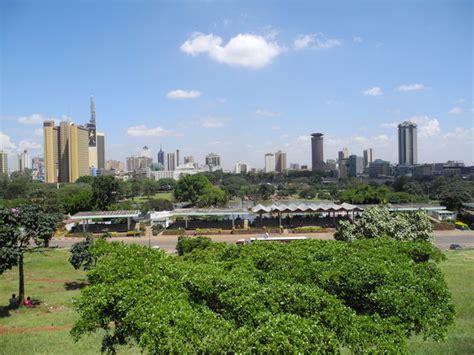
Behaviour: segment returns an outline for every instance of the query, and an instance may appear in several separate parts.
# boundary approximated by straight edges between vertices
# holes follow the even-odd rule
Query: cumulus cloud
[[[254,69],[258,69],[270,65],[271,61],[283,52],[283,48],[278,45],[278,43],[270,38],[252,34],[239,34],[232,38],[224,45],[222,38],[213,34],[204,34],[199,32],[195,32],[181,45],[180,49],[184,52],[192,56],[196,56],[202,54],[206,54],[213,60],[222,63],[234,66],[240,66]]]
[[[438,135],[441,131],[439,120],[435,118],[431,118],[427,116],[414,116],[408,119],[408,120],[417,124],[417,129],[418,135],[421,139],[426,138],[432,137]]]
[[[387,123],[383,123],[379,126],[382,128],[387,128],[391,129],[396,128],[398,127],[398,123],[394,122],[391,122]]]
[[[327,36],[320,32],[319,33],[309,34],[301,34],[296,37],[293,43],[294,50],[300,50],[308,48],[323,49],[328,49],[341,46],[342,45],[342,41],[335,39],[328,38]]]
[[[449,114],[462,114],[464,112],[462,108],[458,107],[456,107],[452,108],[449,112]]]
[[[363,42],[363,38],[358,36],[354,36],[356,37],[353,37],[353,42],[357,43],[361,43]]]
[[[422,84],[416,83],[414,84],[406,84],[400,85],[397,89],[397,91],[405,92],[416,91],[420,91],[425,89],[425,86]]]
[[[269,110],[261,109],[257,109],[255,112],[256,115],[263,117],[277,117],[281,115],[281,113]]]
[[[10,136],[7,135],[2,132],[0,132],[0,150],[2,150],[6,152],[10,152],[14,151],[17,147],[11,140]]]
[[[383,93],[382,89],[379,87],[373,87],[368,89],[362,92],[366,96],[381,96]]]
[[[18,145],[18,150],[21,151],[27,150],[28,151],[34,150],[38,150],[42,148],[42,146],[38,143],[33,141],[25,140],[21,140]]]
[[[127,135],[134,137],[162,137],[169,136],[173,135],[173,132],[169,130],[164,129],[161,127],[148,128],[147,126],[143,125],[139,125],[137,126],[129,127],[127,130]]]
[[[227,118],[220,118],[209,117],[201,119],[201,126],[205,128],[220,128],[224,126],[227,121],[228,123],[229,119]]]
[[[184,90],[179,89],[168,92],[166,96],[170,99],[192,99],[197,98],[201,96],[201,92],[196,90]]]
[[[34,130],[34,135],[39,136],[43,136],[43,128],[38,128]]]
[[[48,119],[40,114],[33,114],[29,116],[22,116],[17,119],[18,123],[23,124],[34,125],[43,123],[43,122]]]

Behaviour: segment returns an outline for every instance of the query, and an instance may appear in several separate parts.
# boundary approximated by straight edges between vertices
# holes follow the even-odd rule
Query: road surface
[[[434,231],[435,245],[444,250],[449,249],[450,244],[459,244],[464,248],[474,248],[474,231],[454,231]],[[163,235],[159,236],[152,236],[150,231],[147,230],[147,235],[143,237],[122,237],[112,238],[113,241],[121,241],[127,244],[137,244],[149,246],[158,246],[163,250],[170,252],[175,252],[176,245],[178,236]],[[69,248],[74,244],[82,240],[82,238],[61,237],[53,239],[50,244],[51,247]],[[215,235],[209,237],[215,241],[233,243],[240,239],[247,239],[257,235]],[[329,240],[333,239],[333,233],[318,233],[316,234],[306,234],[307,238]],[[277,236],[299,236],[305,234],[283,234]]]

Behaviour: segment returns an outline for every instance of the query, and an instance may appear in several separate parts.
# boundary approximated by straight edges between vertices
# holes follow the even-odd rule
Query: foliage
[[[340,240],[351,241],[359,239],[367,239],[383,237],[387,237],[402,241],[431,242],[433,238],[432,233],[432,225],[425,211],[420,211],[405,213],[391,213],[387,208],[381,207],[372,207],[364,210],[361,216],[355,222],[347,221],[341,221],[335,234],[335,239]]]
[[[176,248],[178,255],[183,255],[191,252],[196,249],[204,249],[208,248],[211,244],[211,239],[203,236],[188,237],[186,236],[179,236]]]
[[[219,228],[198,228],[195,230],[195,234],[198,235],[216,234],[219,234],[223,232],[223,230]]]
[[[203,174],[198,174],[194,175],[188,175],[181,178],[178,182],[174,191],[175,200],[182,202],[190,202],[193,206],[206,207],[223,205],[227,202],[226,196],[224,191],[217,187],[212,185],[208,178]]]
[[[354,187],[348,189],[340,194],[339,198],[342,202],[346,202],[358,204],[369,204],[392,203],[401,203],[423,201],[424,197],[417,197],[416,195],[412,195],[406,192],[391,192],[389,188],[385,186],[373,186],[359,183]]]
[[[292,229],[293,232],[296,233],[315,232],[324,232],[325,230],[325,229],[319,226],[305,226],[301,227],[297,227]]]
[[[202,194],[200,194],[196,204],[199,207],[212,207],[214,206],[221,207],[225,206],[228,200],[226,195],[224,191],[218,187],[214,186],[210,186],[205,188]]]
[[[447,207],[447,209],[455,211],[459,211],[462,205],[462,203],[470,201],[472,197],[469,191],[464,189],[462,186],[455,185],[450,187],[442,192],[439,197],[441,204]]]
[[[258,187],[258,192],[262,200],[267,200],[275,193],[275,189],[272,184],[266,183],[268,184],[260,184]]]
[[[94,205],[92,201],[92,189],[91,185],[83,183],[76,183],[74,184],[66,184],[61,187],[58,192],[58,196],[61,202],[63,209],[66,213],[73,214],[82,211],[89,211],[93,209]]]
[[[93,244],[92,234],[87,234],[85,240],[74,244],[71,249],[70,252],[69,262],[76,270],[82,267],[86,270],[90,269],[94,264],[94,260],[91,253],[90,254],[90,249]]]
[[[459,229],[465,230],[469,230],[469,226],[465,223],[461,221],[456,221],[455,223],[455,227]]]
[[[96,242],[94,249],[98,264],[88,272],[89,285],[75,304],[80,316],[72,331],[75,340],[102,327],[105,331],[102,350],[112,352],[118,344],[136,343],[146,353],[334,353],[346,348],[354,352],[387,353],[406,352],[406,340],[415,334],[438,340],[445,336],[448,326],[453,323],[454,311],[450,296],[438,265],[442,258],[442,253],[429,243],[407,243],[381,238],[350,243],[310,240],[291,243],[253,243],[243,246],[213,243],[204,238],[181,238],[181,257],[170,256],[143,246]]]
[[[117,202],[119,197],[120,190],[119,183],[115,177],[110,175],[104,176],[95,177],[93,181],[92,188],[92,204],[100,210],[106,210],[108,206]]]
[[[141,209],[143,212],[154,211],[170,211],[174,209],[173,203],[167,199],[163,199],[159,198],[160,199],[150,199],[142,204]]]

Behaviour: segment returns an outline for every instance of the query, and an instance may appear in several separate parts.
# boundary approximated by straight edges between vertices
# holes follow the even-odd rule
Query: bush
[[[469,230],[469,226],[465,223],[460,221],[456,221],[455,223],[455,227],[458,229],[465,230]]]
[[[178,243],[180,256],[170,256],[143,246],[97,241],[93,250],[97,263],[87,274],[89,286],[83,289],[75,306],[80,315],[72,331],[75,340],[88,333],[104,334],[102,351],[112,353],[119,344],[138,344],[145,353],[336,353],[344,349],[353,353],[407,353],[406,340],[414,335],[441,340],[454,320],[454,310],[449,292],[438,264],[443,258],[442,252],[429,243],[407,243],[387,238],[377,238],[346,243],[335,241],[306,240],[290,243],[274,243],[256,242],[243,246],[212,242],[205,237],[181,238]]]
[[[161,233],[164,235],[183,235],[185,234],[185,230],[182,228],[179,228],[175,229],[166,229]]]
[[[201,228],[197,228],[195,231],[196,236],[197,235],[216,234],[222,234],[223,232],[223,230],[222,229],[214,228],[204,228],[206,229]]]
[[[164,227],[163,226],[159,224],[154,224],[156,225],[153,225],[151,229],[152,229],[152,235],[156,236],[157,235],[162,231],[163,231]]]
[[[297,227],[292,229],[292,233],[311,233],[326,232],[326,229],[323,228],[319,226],[304,226],[302,227]]]
[[[178,255],[183,255],[191,252],[195,249],[204,249],[208,248],[211,244],[211,239],[203,236],[189,237],[183,236],[179,236],[176,248]]]
[[[141,235],[143,233],[139,231],[128,231],[126,234],[126,236],[133,237],[137,237]]]

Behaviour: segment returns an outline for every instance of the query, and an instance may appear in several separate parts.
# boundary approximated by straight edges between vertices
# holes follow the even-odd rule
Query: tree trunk
[[[20,307],[23,303],[25,297],[24,274],[24,269],[23,254],[22,252],[19,256],[19,305]]]

